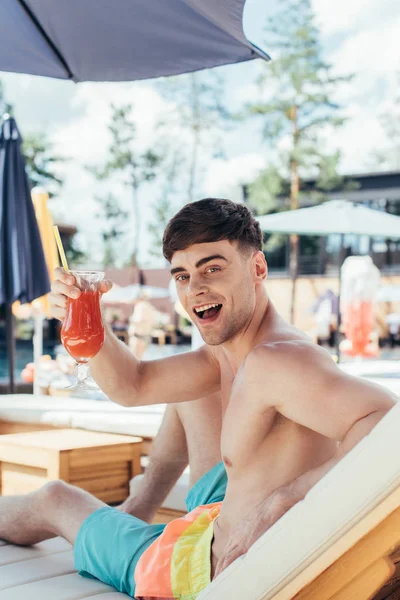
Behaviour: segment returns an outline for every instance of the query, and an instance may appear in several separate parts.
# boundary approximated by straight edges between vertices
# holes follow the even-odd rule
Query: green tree
[[[87,255],[81,248],[79,243],[74,239],[69,242],[65,248],[65,252],[68,263],[70,267],[78,266],[86,263],[88,259]]]
[[[285,149],[278,154],[274,165],[269,167],[267,182],[273,181],[274,188],[268,191],[268,204],[274,211],[288,204],[291,209],[298,209],[302,179],[315,175],[320,184],[328,188],[332,185],[332,178],[337,181],[336,168],[338,155],[330,156],[324,150],[323,138],[328,128],[340,126],[345,121],[338,113],[339,106],[333,99],[334,90],[340,84],[350,81],[352,76],[343,77],[333,75],[331,66],[323,60],[319,33],[310,0],[281,0],[281,10],[267,21],[265,30],[268,47],[275,59],[263,67],[263,71],[258,80],[259,100],[249,103],[247,107],[247,115],[262,117],[263,123],[263,137],[271,149],[277,148],[280,141],[285,141]],[[293,281],[292,290],[291,320],[294,321],[295,283],[298,271],[298,236],[291,236],[290,270]],[[250,197],[250,201],[255,204],[260,201],[260,183],[254,188],[257,192],[256,197]],[[287,204],[283,201],[282,192],[286,195]]]
[[[25,161],[27,174],[31,183],[31,187],[38,185],[45,187],[51,195],[57,193],[63,184],[63,179],[57,172],[58,165],[67,161],[68,159],[59,155],[54,155],[53,146],[49,140],[47,134],[43,132],[27,133],[23,138],[23,150]]]
[[[400,170],[400,70],[397,74],[397,92],[391,108],[381,115],[380,120],[381,125],[387,137],[388,141],[387,147],[373,152],[371,157],[370,164],[372,168],[376,168],[388,170]]]
[[[125,225],[129,216],[128,212],[121,209],[117,199],[113,194],[109,193],[106,197],[96,197],[96,200],[101,210],[95,217],[100,220],[101,233],[104,247],[103,264],[104,268],[115,265],[116,261],[116,244],[124,235],[126,230]]]
[[[161,124],[161,129],[167,132],[180,130],[189,137],[189,145],[186,154],[181,163],[181,169],[188,173],[186,181],[186,201],[192,201],[196,199],[202,163],[202,153],[217,156],[223,153],[221,134],[227,123],[228,112],[224,105],[224,81],[219,73],[212,71],[205,71],[166,79],[158,85],[164,98],[172,104],[172,108],[165,116]],[[182,138],[178,136],[178,144],[182,144]]]
[[[162,258],[162,243],[164,231],[169,221],[172,217],[175,211],[175,206],[174,199],[177,194],[177,181],[179,177],[180,168],[184,157],[180,148],[172,152],[168,154],[165,149],[166,157],[164,162],[163,177],[161,188],[161,195],[153,206],[153,218],[151,222],[148,226],[151,242],[149,250],[149,254],[156,259]]]
[[[173,215],[173,211],[171,207],[171,203],[168,197],[162,196],[156,202],[153,207],[153,220],[148,226],[148,230],[150,234],[151,244],[150,242],[149,255],[159,260],[162,256],[162,247],[163,233],[169,221]]]
[[[7,103],[6,99],[5,98],[4,86],[2,81],[0,79],[0,119],[5,114],[12,114],[13,110],[13,108],[11,104]]]
[[[133,266],[138,266],[138,253],[140,242],[141,218],[139,200],[139,191],[142,184],[152,181],[156,176],[162,157],[151,149],[140,151],[137,138],[137,129],[132,114],[133,106],[125,105],[118,107],[111,105],[112,115],[109,130],[111,134],[111,144],[109,148],[109,158],[102,167],[88,167],[98,181],[104,180],[115,174],[120,175],[123,185],[130,189],[132,196],[134,224],[134,239],[130,262]]]

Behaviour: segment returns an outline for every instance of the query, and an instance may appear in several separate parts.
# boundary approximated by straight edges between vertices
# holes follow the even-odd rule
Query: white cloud
[[[328,142],[331,147],[341,149],[342,153],[341,169],[345,172],[357,173],[366,170],[372,152],[387,145],[387,141],[379,121],[380,114],[388,109],[397,86],[395,74],[400,66],[400,17],[397,0],[369,0],[367,8],[364,0],[337,0],[333,3],[329,0],[314,0],[313,5],[322,26],[323,40],[329,49],[327,59],[333,65],[335,73],[340,75],[354,73],[355,77],[351,82],[340,87],[335,95],[337,100],[343,107],[348,120],[344,126],[329,135]]]
[[[374,83],[376,77],[381,78],[389,73],[393,73],[400,65],[400,43],[399,39],[400,23],[400,14],[386,22],[383,30],[375,24],[375,25],[353,34],[349,34],[342,44],[331,54],[330,58],[333,62],[339,73],[355,72],[359,75],[367,76],[370,84]]]
[[[314,10],[317,16],[317,20],[321,28],[324,35],[328,35],[354,31],[358,31],[379,26],[382,22],[387,23],[398,13],[398,0],[368,0],[367,4],[364,0],[334,0],[312,0]]]
[[[108,130],[111,114],[111,103],[117,106],[133,104],[133,116],[137,126],[138,148],[152,147],[157,148],[157,138],[154,130],[161,113],[165,110],[166,105],[156,90],[149,85],[117,84],[90,84],[78,85],[71,104],[78,116],[68,122],[59,124],[52,133],[51,138],[56,152],[70,158],[68,162],[61,166],[60,171],[65,176],[65,183],[54,207],[55,214],[70,223],[77,225],[85,242],[85,246],[93,255],[93,260],[99,260],[101,255],[100,235],[98,230],[101,222],[94,218],[99,209],[95,201],[95,195],[103,195],[110,190],[119,198],[123,207],[130,212],[132,204],[129,191],[120,184],[118,177],[103,183],[96,182],[93,176],[84,168],[89,165],[102,165],[106,159],[111,138]],[[146,196],[147,202],[142,202],[142,211],[144,219],[148,219],[152,196]],[[126,247],[128,249],[131,235],[127,235]]]
[[[105,159],[110,141],[110,136],[107,127],[110,121],[111,113],[111,104],[118,106],[126,104],[133,104],[133,116],[137,124],[138,139],[141,146],[155,144],[154,127],[161,113],[165,108],[165,104],[157,92],[150,86],[126,84],[91,84],[80,85],[73,99],[72,108],[80,108],[80,117],[66,124],[62,124],[53,134],[52,138],[58,150],[67,156],[73,156],[76,161],[82,164],[92,164]]]
[[[236,156],[227,160],[219,159],[212,161],[209,166],[204,186],[206,195],[215,196],[225,196],[238,201],[242,199],[240,196],[240,186],[251,182],[265,165],[265,157],[259,153],[249,154]]]

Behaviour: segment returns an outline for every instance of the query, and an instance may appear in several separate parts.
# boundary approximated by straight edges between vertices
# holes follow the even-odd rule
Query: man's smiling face
[[[239,332],[249,323],[255,307],[255,296],[253,274],[254,265],[253,258],[254,251],[250,249],[241,249],[236,242],[223,241],[195,244],[185,249],[174,253],[171,260],[171,273],[175,280],[179,299],[184,308],[200,331],[204,341],[210,345],[219,345],[234,337]]]

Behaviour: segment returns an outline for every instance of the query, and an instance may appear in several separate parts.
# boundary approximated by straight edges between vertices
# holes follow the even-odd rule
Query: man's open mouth
[[[213,303],[211,304],[202,306],[198,308],[194,308],[193,310],[198,318],[205,320],[211,319],[217,315],[222,307],[222,304],[219,304]]]

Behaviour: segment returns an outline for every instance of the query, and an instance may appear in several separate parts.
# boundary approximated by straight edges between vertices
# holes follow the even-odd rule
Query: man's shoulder
[[[250,350],[243,364],[246,373],[253,379],[257,379],[268,374],[271,379],[275,376],[281,379],[285,374],[290,375],[291,379],[305,375],[311,369],[317,369],[321,366],[326,365],[334,367],[334,363],[326,350],[323,349],[311,341],[300,339],[286,339],[274,341],[266,341],[259,344]]]

